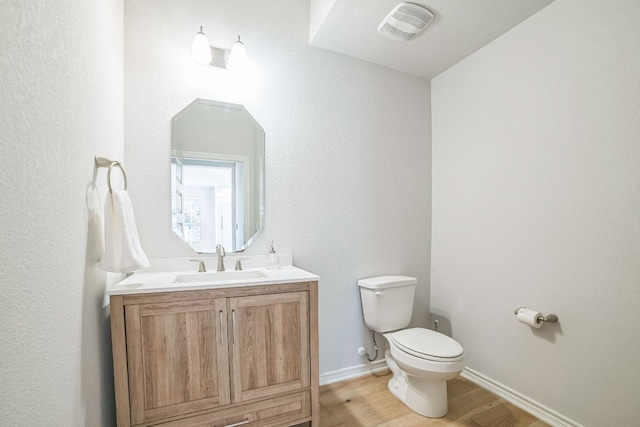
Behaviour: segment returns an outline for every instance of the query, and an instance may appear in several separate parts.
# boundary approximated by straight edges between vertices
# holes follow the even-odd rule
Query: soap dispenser
[[[280,268],[279,263],[279,257],[276,253],[275,248],[274,250],[273,239],[269,248],[268,256],[267,261],[267,269],[278,269]]]

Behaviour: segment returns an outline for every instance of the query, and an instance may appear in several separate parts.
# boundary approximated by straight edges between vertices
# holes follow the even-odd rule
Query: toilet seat
[[[418,358],[438,362],[453,362],[463,360],[463,349],[461,345],[451,338],[443,334],[428,329],[420,328],[412,328],[391,333],[386,335],[391,344],[399,350]]]

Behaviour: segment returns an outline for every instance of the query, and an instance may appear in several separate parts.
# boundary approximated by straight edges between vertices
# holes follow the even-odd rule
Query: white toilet
[[[368,328],[383,335],[387,340],[389,345],[385,354],[386,362],[393,375],[388,384],[389,391],[414,411],[426,417],[435,418],[443,417],[448,411],[446,381],[454,378],[464,369],[463,350],[461,345],[450,337],[432,330],[420,328],[405,329],[410,323],[417,279],[405,276],[380,276],[359,280],[357,283],[360,288],[364,319]]]

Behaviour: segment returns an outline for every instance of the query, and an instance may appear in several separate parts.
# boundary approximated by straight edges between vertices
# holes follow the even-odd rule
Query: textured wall
[[[430,89],[427,81],[317,48],[308,46],[308,2],[294,0],[273,2],[193,0],[186,2],[139,0],[125,2],[125,155],[132,172],[129,181],[143,246],[151,258],[193,254],[170,231],[169,164],[170,118],[196,98],[204,98],[243,104],[266,130],[266,231],[249,250],[248,254],[264,254],[273,238],[277,252],[292,252],[297,265],[320,275],[320,329],[321,373],[362,364],[356,348],[370,341],[363,324],[356,280],[371,275],[401,273],[418,276],[420,283],[415,321],[426,325],[429,299],[430,183]],[[251,83],[236,82],[224,71],[203,68],[190,61],[190,42],[201,24],[213,45],[229,48],[239,33],[259,74]]]
[[[122,54],[122,2],[89,2],[73,0],[61,0],[54,2],[30,1],[0,1],[0,186],[2,193],[0,232],[0,418],[1,426],[106,426],[114,423],[109,335],[101,305],[106,276],[96,268],[99,234],[96,225],[96,196],[101,204],[106,186],[104,172],[99,176],[98,197],[90,184],[93,178],[93,159],[96,154],[119,158],[123,157]]]
[[[435,312],[450,320],[454,336],[464,346],[469,367],[586,426],[640,425],[639,311],[640,255],[640,144],[640,34],[637,23],[640,3],[633,0],[606,2],[575,0],[557,0],[541,12],[432,81],[433,125],[433,185],[432,306]],[[522,305],[559,316],[560,325],[534,330],[516,321],[513,310]]]

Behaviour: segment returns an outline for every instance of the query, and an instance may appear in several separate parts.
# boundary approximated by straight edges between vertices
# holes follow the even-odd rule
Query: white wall
[[[464,346],[468,367],[586,426],[639,425],[640,377],[640,334],[639,323],[640,239],[640,59],[639,2],[632,0],[601,1],[558,0],[536,15],[432,81],[433,137],[432,307],[435,315],[450,319],[453,336]],[[512,311],[521,306],[559,315],[560,324],[535,330],[517,322]]]
[[[363,324],[356,280],[371,275],[401,273],[417,276],[421,283],[415,321],[426,325],[429,301],[430,180],[430,89],[427,81],[320,49],[308,46],[309,2],[293,0],[272,2],[192,0],[186,3],[166,0],[125,1],[125,156],[131,168],[129,182],[142,244],[149,257],[191,256],[192,252],[170,231],[169,156],[171,118],[197,97],[243,104],[266,132],[266,231],[247,252],[265,255],[272,239],[279,253],[293,253],[295,264],[320,275],[320,329],[321,373],[362,364],[356,348],[370,341]],[[190,58],[190,43],[201,24],[213,45],[229,48],[239,33],[259,74],[253,83],[237,83],[224,71],[199,67]]]
[[[123,159],[122,55],[123,10],[121,1],[89,2],[73,0],[61,0],[54,2],[0,2],[0,184],[2,192],[0,236],[0,426],[104,426],[114,424],[112,375],[109,331],[101,305],[106,275],[97,269],[100,229],[97,221],[106,187],[105,171],[98,174],[98,191],[92,187],[95,154]]]

